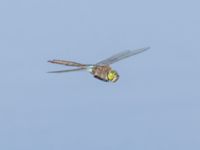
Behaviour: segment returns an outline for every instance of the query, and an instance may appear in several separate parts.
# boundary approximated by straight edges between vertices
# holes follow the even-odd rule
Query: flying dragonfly
[[[126,50],[116,54],[95,64],[86,64],[78,63],[73,61],[59,60],[55,59],[53,60],[49,60],[48,62],[67,66],[76,67],[76,68],[65,70],[55,71],[51,71],[47,73],[62,73],[78,71],[83,71],[83,70],[87,71],[93,75],[96,78],[106,82],[114,82],[118,81],[119,77],[119,74],[114,70],[110,67],[110,65],[117,62],[121,60],[148,50],[151,47],[147,47],[145,48],[138,49],[132,50]]]

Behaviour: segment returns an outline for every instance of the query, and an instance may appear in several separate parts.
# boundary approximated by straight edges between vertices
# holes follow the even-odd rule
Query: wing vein
[[[149,49],[151,47],[147,47],[145,48],[138,49],[134,50],[127,50],[116,54],[112,56],[97,63],[96,65],[108,65],[112,64],[121,60],[135,55],[145,51]]]

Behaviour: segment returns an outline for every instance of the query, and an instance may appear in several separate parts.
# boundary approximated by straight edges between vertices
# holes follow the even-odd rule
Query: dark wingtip
[[[150,46],[146,47],[143,49],[147,50],[151,48]]]

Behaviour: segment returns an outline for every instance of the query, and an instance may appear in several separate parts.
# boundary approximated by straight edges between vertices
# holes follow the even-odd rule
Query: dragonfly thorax
[[[94,66],[92,70],[92,75],[93,73],[94,77],[104,81],[105,81],[109,82],[107,81],[116,82],[119,78],[119,76],[117,72],[113,70],[112,69],[110,66]]]

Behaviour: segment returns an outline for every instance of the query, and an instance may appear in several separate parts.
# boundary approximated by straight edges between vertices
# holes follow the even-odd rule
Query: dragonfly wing
[[[75,62],[71,61],[59,60],[49,60],[48,62],[56,64],[59,64],[69,66],[81,67],[85,67],[86,65]]]
[[[86,70],[86,68],[77,68],[75,69],[71,69],[65,70],[53,71],[47,72],[50,73],[62,73],[73,72],[77,71]]]
[[[108,58],[97,63],[96,65],[109,65],[119,61],[126,58],[140,53],[145,51],[149,49],[151,47],[145,47],[147,48],[143,48],[134,50],[127,50],[114,55]]]

